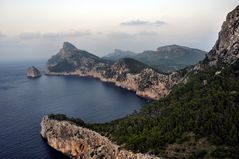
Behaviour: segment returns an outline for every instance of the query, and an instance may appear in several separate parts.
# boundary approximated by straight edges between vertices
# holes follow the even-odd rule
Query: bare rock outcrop
[[[207,56],[206,60],[208,61],[210,65],[215,65],[219,62],[222,62],[227,64],[231,64],[235,62],[239,57],[239,7],[238,5],[235,9],[228,14],[226,20],[223,24],[220,33],[219,31],[219,36],[217,42]]]
[[[40,77],[41,75],[40,71],[36,68],[36,67],[32,66],[28,68],[27,71],[27,77],[34,78]]]
[[[145,154],[135,153],[122,149],[117,145],[113,143],[107,138],[94,131],[78,126],[73,123],[69,121],[60,121],[52,119],[47,116],[44,116],[41,122],[41,133],[42,137],[46,139],[49,145],[55,149],[74,159],[96,159],[100,158],[109,159],[159,159],[158,157],[152,156]]]

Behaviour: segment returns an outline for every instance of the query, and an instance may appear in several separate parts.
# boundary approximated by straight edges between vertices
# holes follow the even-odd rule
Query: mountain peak
[[[181,49],[187,49],[185,50],[194,49],[192,48],[191,48],[184,46],[173,44],[172,45],[168,45],[159,47],[158,46],[157,51],[169,51]]]
[[[72,50],[77,49],[74,45],[69,42],[64,42],[63,45],[63,49],[68,49]]]

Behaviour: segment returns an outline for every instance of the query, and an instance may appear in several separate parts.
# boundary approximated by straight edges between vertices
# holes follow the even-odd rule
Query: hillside
[[[162,156],[176,158],[239,158],[238,147],[239,149],[239,58],[238,36],[239,12],[239,5],[236,9],[229,13],[226,20],[223,24],[218,40],[213,48],[202,62],[190,70],[185,84],[182,83],[174,86],[170,94],[166,97],[150,104],[144,107],[138,112],[122,119],[116,120],[109,123],[88,125],[90,128],[103,134],[109,137],[113,140],[129,149],[136,151],[153,153]]]
[[[123,58],[131,58],[135,56],[135,53],[130,51],[124,51],[119,49],[115,49],[113,53],[108,54],[102,57],[104,59],[115,61],[117,61]]]
[[[114,67],[121,68],[125,67],[126,68],[128,69],[130,73],[135,74],[139,73],[145,69],[150,68],[151,68],[150,66],[136,60],[131,58],[121,58],[123,59],[119,59],[114,65]]]

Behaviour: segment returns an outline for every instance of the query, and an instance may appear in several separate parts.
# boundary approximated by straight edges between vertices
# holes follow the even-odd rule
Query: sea
[[[0,63],[0,159],[67,159],[67,157],[50,147],[40,134],[40,123],[43,116],[52,113],[58,113],[65,114],[70,117],[82,118],[86,123],[97,123],[108,122],[125,116],[139,109],[148,102],[148,101],[135,95],[134,93],[115,86],[113,84],[105,83],[93,78],[88,77],[64,76],[48,76],[42,75],[40,78],[32,79],[26,77],[26,71],[28,67],[33,65],[37,67],[40,71],[44,71],[45,67],[45,62],[41,61],[33,62],[10,62]]]

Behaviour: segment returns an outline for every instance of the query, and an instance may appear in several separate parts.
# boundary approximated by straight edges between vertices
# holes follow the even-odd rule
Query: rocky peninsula
[[[47,140],[49,145],[55,149],[74,159],[95,159],[99,158],[110,159],[160,159],[157,157],[144,154],[136,153],[122,149],[117,145],[113,143],[107,138],[94,131],[78,126],[74,123],[70,121],[64,120],[60,121],[49,117],[48,116],[44,116],[41,123],[41,136]]]
[[[137,95],[155,100],[165,96],[169,93],[169,91],[173,85],[181,81],[181,76],[180,72],[175,72],[168,74],[164,74],[159,72],[153,68],[145,64],[134,59],[128,58],[124,58],[114,62],[100,58],[86,51],[81,50],[77,48],[69,42],[65,42],[62,49],[57,54],[53,56],[48,60],[47,67],[48,70],[47,75],[61,75],[65,76],[69,75],[84,76],[90,76],[99,79],[104,82],[109,82],[114,84],[119,87],[135,92]]]

